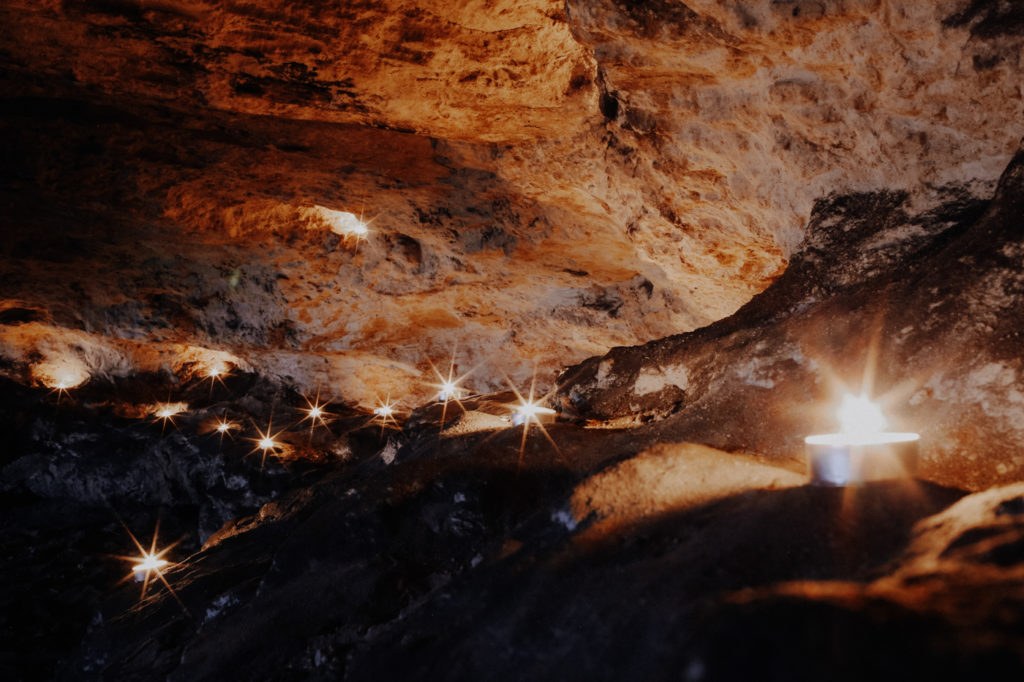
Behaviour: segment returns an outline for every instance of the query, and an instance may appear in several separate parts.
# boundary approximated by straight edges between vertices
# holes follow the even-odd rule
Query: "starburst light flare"
[[[523,425],[523,433],[520,445],[519,458],[517,469],[521,464],[531,424],[535,424],[554,449],[559,458],[564,460],[562,453],[540,420],[541,415],[547,416],[556,414],[555,410],[542,405],[550,396],[546,395],[538,399],[534,399],[534,394],[536,383],[536,370],[535,370],[528,395],[524,397],[506,376],[506,382],[516,396],[519,402],[508,406],[511,410],[510,421],[513,426]]]
[[[449,402],[454,401],[465,414],[466,410],[461,401],[467,392],[459,385],[472,373],[472,369],[461,376],[455,377],[455,353],[453,352],[449,365],[447,376],[442,375],[434,364],[430,362],[431,368],[438,379],[439,383],[431,385],[439,389],[436,401],[443,403],[440,426],[443,431]]]
[[[142,561],[132,566],[135,582],[141,582],[147,579],[151,574],[155,573],[159,574],[162,570],[169,565],[169,561],[165,559],[159,558],[156,554],[148,553],[144,553],[142,557]]]
[[[315,398],[312,402],[308,398],[303,397],[307,404],[308,408],[299,408],[307,414],[299,422],[310,420],[310,436],[318,423],[327,428],[327,419],[333,416],[324,409],[330,403],[326,402],[320,403],[319,389]]]
[[[267,431],[263,431],[257,428],[257,438],[250,439],[256,446],[247,454],[252,454],[261,450],[261,472],[264,467],[268,453],[277,456],[284,446],[277,441],[277,437],[284,431],[282,429],[272,434],[272,424],[268,423]]]
[[[136,556],[119,556],[118,558],[132,563],[131,572],[119,582],[124,582],[132,578],[137,582],[143,582],[140,601],[144,601],[148,589],[154,578],[159,579],[187,614],[188,611],[165,577],[164,572],[175,565],[163,557],[181,542],[182,538],[158,551],[157,547],[160,523],[158,519],[155,526],[152,542],[149,549],[144,548],[135,536],[123,521],[120,522],[140,553]]]
[[[168,422],[175,426],[177,425],[173,419],[188,409],[188,405],[182,402],[174,403],[167,402],[157,404],[153,410],[154,422],[161,421],[161,433],[165,430]]]
[[[392,402],[389,395],[372,410],[374,416],[372,421],[380,424],[382,428],[390,423],[397,425],[396,411],[397,403]]]
[[[229,420],[225,414],[214,422],[211,430],[216,432],[222,442],[225,435],[233,438],[232,431],[239,428],[238,424]]]
[[[329,211],[331,231],[343,237],[346,243],[353,243],[357,249],[359,242],[367,240],[370,230],[369,225],[375,220],[363,221],[361,212],[359,216],[343,211],[335,211],[323,209]]]

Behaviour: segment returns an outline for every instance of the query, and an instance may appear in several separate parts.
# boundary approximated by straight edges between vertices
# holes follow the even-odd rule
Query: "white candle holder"
[[[810,484],[826,486],[843,486],[873,481],[911,477],[916,473],[919,456],[918,442],[920,438],[917,433],[882,432],[869,434],[854,434],[840,433],[813,435],[805,438]]]

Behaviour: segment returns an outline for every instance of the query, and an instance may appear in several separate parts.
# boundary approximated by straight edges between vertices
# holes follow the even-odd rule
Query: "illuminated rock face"
[[[842,393],[867,390],[885,405],[890,430],[921,432],[921,476],[951,486],[979,489],[1001,482],[1019,481],[1024,475],[1024,462],[1016,446],[1024,439],[1024,394],[1020,393],[1023,349],[1018,322],[1024,314],[1024,236],[1019,219],[1024,209],[1024,147],[1004,173],[992,201],[983,203],[955,193],[942,205],[915,214],[906,194],[886,192],[839,197],[818,204],[802,249],[783,277],[732,317],[700,330],[631,348],[618,348],[565,371],[558,396],[565,413],[596,420],[658,421],[662,435],[708,443],[724,449],[769,453],[781,458],[800,456],[802,436],[834,430]]]
[[[696,328],[728,315],[775,279],[798,248],[815,200],[853,192],[903,192],[915,211],[954,190],[968,197],[987,197],[1020,136],[1020,18],[1015,7],[976,2],[682,3],[503,1],[453,3],[396,1],[384,3],[6,3],[0,12],[4,65],[5,204],[12,229],[5,234],[2,304],[12,320],[0,338],[11,375],[27,377],[72,356],[76,367],[94,375],[174,367],[174,357],[194,348],[230,351],[242,365],[369,403],[381,392],[424,400],[430,360],[441,362],[455,352],[461,372],[476,367],[470,387],[484,391],[537,376],[546,388],[560,367],[591,355]],[[341,211],[372,218],[365,243],[348,244],[335,232]]]

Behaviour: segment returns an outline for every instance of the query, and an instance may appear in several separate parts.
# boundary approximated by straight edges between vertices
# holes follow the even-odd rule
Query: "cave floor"
[[[14,446],[4,460],[3,582],[6,679],[327,679],[812,679],[895,679],[912,671],[941,679],[1019,671],[1024,665],[1024,486],[1017,484],[973,494],[915,479],[844,488],[809,487],[799,463],[669,441],[657,422],[625,429],[556,422],[524,429],[503,424],[500,407],[509,396],[481,396],[450,407],[441,430],[439,404],[413,412],[400,430],[344,405],[327,407],[334,420],[314,428],[285,414],[302,399],[256,377],[236,377],[233,384],[192,390],[193,409],[170,425],[120,415],[110,405],[143,394],[140,386],[97,386],[63,397],[10,384],[2,405]],[[263,461],[241,434],[226,441],[203,431],[204,420],[219,413],[260,424],[273,411],[280,421],[281,454]],[[147,545],[159,521],[159,548],[182,538],[167,554],[172,564],[142,592],[123,556],[136,554],[126,528]]]

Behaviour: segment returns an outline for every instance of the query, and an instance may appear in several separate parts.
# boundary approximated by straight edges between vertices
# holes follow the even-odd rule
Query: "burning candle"
[[[448,380],[441,384],[437,399],[438,402],[447,402],[451,400],[457,401],[462,398],[462,392],[455,382]]]
[[[813,435],[804,438],[811,484],[841,486],[869,481],[906,477],[914,474],[917,468],[919,435],[915,433],[888,432],[884,430],[886,420],[880,407],[863,396],[858,397],[847,394],[843,399],[837,414],[840,424],[840,433]]]
[[[134,565],[132,569],[135,581],[140,582],[145,580],[149,574],[153,573],[160,574],[162,569],[170,563],[166,560],[161,558],[157,555],[151,553],[143,555],[143,560],[139,563]]]
[[[515,407],[511,417],[511,422],[513,426],[523,425],[530,421],[535,421],[541,424],[541,419],[549,417],[556,414],[555,410],[537,404],[529,400],[525,400],[520,404]]]

